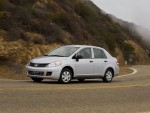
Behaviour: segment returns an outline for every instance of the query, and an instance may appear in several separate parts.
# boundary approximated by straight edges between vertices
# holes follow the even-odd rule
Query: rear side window
[[[103,50],[95,48],[93,48],[94,56],[94,58],[98,58],[105,59],[107,58],[106,55]]]
[[[78,51],[78,55],[82,56],[83,59],[88,59],[92,58],[91,48],[84,48],[86,49],[82,49],[79,53]]]

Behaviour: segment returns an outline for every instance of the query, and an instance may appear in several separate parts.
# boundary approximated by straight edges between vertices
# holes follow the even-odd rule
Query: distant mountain
[[[144,26],[137,25],[133,23],[125,21],[114,16],[115,15],[110,15],[109,13],[109,15],[112,19],[114,22],[118,23],[122,26],[125,27],[130,30],[130,32],[134,35],[135,35],[136,38],[140,38],[137,40],[141,40],[139,42],[146,50],[148,48],[150,51],[150,30],[146,28],[142,27]]]
[[[130,63],[135,64],[142,63],[146,63],[149,59],[148,52],[149,54],[148,46],[144,46],[141,42],[142,36],[133,31],[135,30],[127,29],[135,26],[131,23],[127,23],[125,22],[118,24],[118,20],[117,22],[112,21],[108,14],[104,14],[100,9],[89,0],[1,0],[0,3],[0,62],[15,62],[23,64],[27,63],[31,58],[45,53],[51,49],[60,45],[69,44],[79,44],[94,45],[103,47],[112,53],[112,55],[117,57],[122,65],[126,59]]]

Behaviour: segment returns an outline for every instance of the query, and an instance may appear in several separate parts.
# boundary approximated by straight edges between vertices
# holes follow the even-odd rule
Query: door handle
[[[108,62],[106,60],[103,62]]]
[[[91,64],[93,61],[90,61]]]

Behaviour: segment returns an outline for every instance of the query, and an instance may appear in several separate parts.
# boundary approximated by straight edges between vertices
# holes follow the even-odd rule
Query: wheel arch
[[[74,71],[72,67],[70,66],[66,66],[62,68],[62,70],[65,69],[69,69],[72,73],[72,79],[74,76]]]
[[[106,71],[106,70],[110,69],[112,71],[113,75],[114,78],[114,69],[112,67],[108,67],[107,69],[106,67],[105,73]]]

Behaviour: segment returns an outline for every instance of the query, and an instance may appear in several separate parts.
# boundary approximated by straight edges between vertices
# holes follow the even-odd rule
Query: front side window
[[[78,55],[82,56],[82,59],[88,59],[92,58],[91,48],[84,48],[86,49],[82,49],[82,50],[78,52]]]
[[[94,56],[94,58],[103,58],[103,59],[107,58],[106,55],[103,50],[99,49],[93,48]]]
[[[70,56],[80,48],[78,47],[71,47],[67,46],[63,46],[61,47],[56,49],[46,55],[46,56],[50,56],[63,57],[69,57]]]

